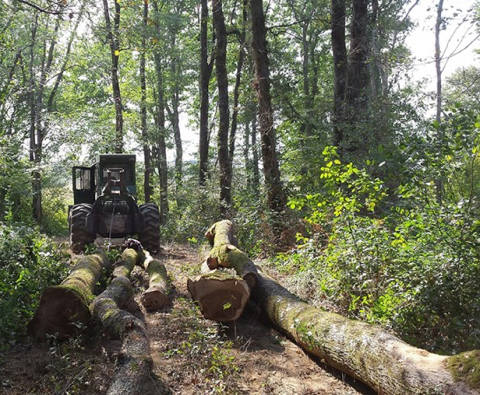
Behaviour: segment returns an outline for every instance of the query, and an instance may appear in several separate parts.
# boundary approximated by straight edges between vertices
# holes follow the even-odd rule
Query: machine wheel
[[[92,208],[91,204],[82,203],[73,206],[70,212],[69,220],[70,236],[70,247],[73,253],[78,253],[83,252],[85,245],[93,243],[95,239],[95,235],[89,232],[86,227],[86,219],[87,215],[91,212]]]
[[[139,240],[145,249],[152,253],[157,253],[160,249],[160,215],[159,210],[157,205],[152,203],[146,203],[139,206],[139,210],[142,215],[144,220],[144,225],[143,229],[139,232]]]

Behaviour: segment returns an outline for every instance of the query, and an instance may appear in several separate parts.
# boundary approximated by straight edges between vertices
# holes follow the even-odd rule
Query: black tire
[[[79,253],[84,251],[85,245],[93,243],[95,239],[95,235],[89,232],[86,227],[86,216],[90,213],[92,209],[92,204],[82,203],[73,206],[70,212],[69,220],[70,238],[70,247],[73,253]]]
[[[139,212],[143,215],[144,223],[144,227],[140,232],[138,236],[143,248],[147,250],[152,253],[157,253],[160,249],[160,215],[159,210],[157,205],[152,203],[146,203],[139,206]]]

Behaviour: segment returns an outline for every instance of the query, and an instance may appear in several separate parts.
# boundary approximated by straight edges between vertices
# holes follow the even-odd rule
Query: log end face
[[[188,289],[194,299],[196,299],[205,318],[221,322],[227,322],[236,320],[240,317],[250,297],[250,292],[247,284],[244,280],[231,279],[223,280],[199,277],[195,280],[188,280]]]
[[[141,302],[147,311],[156,311],[161,309],[168,303],[168,299],[166,295],[158,289],[149,289],[142,293]]]
[[[39,307],[27,328],[29,335],[33,337],[36,341],[44,341],[47,335],[55,336],[58,339],[66,339],[79,333],[83,327],[87,326],[90,321],[91,315],[88,307],[80,296],[70,289],[61,287],[49,287],[42,295]]]

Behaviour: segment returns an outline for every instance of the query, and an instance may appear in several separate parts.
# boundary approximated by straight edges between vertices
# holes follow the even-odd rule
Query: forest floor
[[[227,326],[204,319],[189,295],[186,286],[188,276],[201,261],[198,249],[190,246],[172,244],[165,246],[157,258],[164,262],[173,284],[169,305],[161,311],[153,313],[146,312],[140,302],[140,293],[148,283],[145,273],[138,266],[132,274],[132,282],[137,292],[125,308],[143,320],[147,326],[154,365],[153,372],[158,394],[276,394],[280,395],[335,394],[371,394],[375,393],[357,382],[312,359],[300,348],[270,326],[264,319],[256,306],[250,304],[240,320]],[[109,340],[96,328],[78,338],[62,343],[52,340],[47,344],[21,344],[0,355],[0,393],[12,395],[23,394],[105,394],[114,371],[116,356],[120,349],[120,342]]]

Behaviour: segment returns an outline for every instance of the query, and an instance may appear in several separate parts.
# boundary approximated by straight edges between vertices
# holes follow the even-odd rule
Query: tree
[[[200,115],[199,138],[199,185],[204,187],[208,170],[209,136],[209,124],[208,120],[209,108],[209,87],[213,65],[213,59],[209,63],[208,56],[208,0],[201,0],[201,21],[200,44]]]
[[[140,53],[140,72],[141,94],[141,125],[143,145],[144,159],[145,170],[144,173],[144,197],[146,203],[150,202],[152,193],[151,180],[152,171],[150,142],[147,124],[147,102],[146,73],[145,69],[146,65],[146,54],[147,48],[146,43],[148,23],[148,18],[149,4],[148,0],[144,0],[142,24],[141,55]]]
[[[116,126],[115,149],[116,153],[123,153],[123,110],[118,71],[118,67],[120,52],[120,42],[119,38],[120,18],[121,7],[119,1],[115,1],[115,10],[113,22],[113,27],[111,21],[108,0],[103,0],[104,12],[106,27],[107,39],[109,44],[111,55],[111,79],[116,116]]]
[[[332,5],[331,18],[332,28],[331,32],[334,69],[334,88],[333,111],[333,145],[340,146],[344,139],[344,129],[342,125],[345,115],[345,96],[346,88],[347,66],[348,67],[345,31],[346,21],[346,11],[345,0],[332,0]]]
[[[271,211],[278,216],[285,210],[286,198],[282,185],[276,150],[276,143],[275,132],[273,122],[273,110],[271,101],[270,86],[270,76],[268,60],[268,52],[266,38],[266,34],[265,17],[261,0],[250,0],[250,9],[252,28],[252,45],[256,76],[255,87],[258,96],[259,110],[258,114],[264,175],[267,192],[267,202]],[[283,227],[281,222],[278,218],[274,223],[274,229],[278,237]]]
[[[220,192],[221,214],[222,218],[227,218],[231,203],[231,171],[228,142],[229,134],[229,109],[228,86],[228,80],[226,63],[227,53],[227,34],[221,0],[212,0],[212,7],[213,21],[216,37],[216,48],[215,59],[218,93],[219,120],[218,139],[218,156],[220,175]]]

